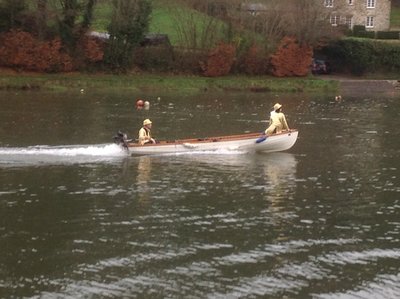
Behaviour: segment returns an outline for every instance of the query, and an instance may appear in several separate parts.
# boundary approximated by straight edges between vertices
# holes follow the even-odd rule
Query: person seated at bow
[[[290,131],[285,116],[282,112],[282,105],[278,103],[277,102],[274,106],[274,111],[271,111],[270,115],[269,126],[265,131],[266,136],[267,135],[271,135],[275,133],[280,133],[285,130]]]
[[[143,126],[139,131],[139,137],[138,135],[139,144],[142,145],[149,143],[156,143],[155,138],[154,140],[151,136],[151,132],[152,122],[149,120],[151,119],[145,119],[143,122]]]

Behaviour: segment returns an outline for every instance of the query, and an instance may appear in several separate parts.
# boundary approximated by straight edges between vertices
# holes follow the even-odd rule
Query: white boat
[[[175,140],[171,141],[160,141],[154,144],[151,143],[143,145],[127,141],[125,134],[119,133],[118,136],[114,137],[115,142],[127,149],[130,154],[139,155],[148,155],[174,153],[179,153],[205,151],[212,151],[225,150],[240,151],[252,153],[261,152],[274,152],[288,150],[295,144],[298,136],[298,130],[291,130],[269,136],[261,135],[258,133],[250,133],[246,134],[204,138]]]

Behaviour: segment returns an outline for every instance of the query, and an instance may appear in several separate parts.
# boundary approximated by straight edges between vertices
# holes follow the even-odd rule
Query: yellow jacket
[[[265,133],[268,135],[270,135],[274,133],[279,133],[283,130],[289,130],[289,129],[285,116],[282,112],[278,112],[272,111],[270,115],[269,127],[266,129]]]
[[[150,130],[144,127],[142,127],[139,131],[139,135],[138,137],[140,146],[141,145],[143,145],[148,142],[152,140]]]

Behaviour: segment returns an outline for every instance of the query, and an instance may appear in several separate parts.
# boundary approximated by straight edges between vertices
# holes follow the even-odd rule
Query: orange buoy
[[[144,104],[144,101],[141,99],[137,99],[136,104],[136,108],[139,109],[143,108]]]

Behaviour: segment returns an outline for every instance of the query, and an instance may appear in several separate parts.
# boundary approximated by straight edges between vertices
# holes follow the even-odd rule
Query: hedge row
[[[365,26],[361,25],[355,25],[351,31],[350,30],[349,35],[356,37],[368,38],[375,39],[379,39],[396,40],[400,39],[400,31],[366,31],[366,30]]]
[[[242,73],[254,75],[272,74],[276,76],[305,76],[309,74],[312,55],[312,48],[298,44],[295,39],[286,37],[282,41],[276,52],[271,55],[263,47],[253,44],[239,52],[236,45],[231,43],[221,43],[209,50],[197,50],[173,48],[168,45],[139,47],[132,51],[134,66],[146,71],[197,74],[209,77],[223,76],[232,73]],[[87,71],[108,70],[104,60],[104,53],[105,43],[93,37],[85,36],[79,40],[77,49],[74,53],[67,52],[60,38],[49,40],[41,40],[30,33],[18,30],[12,30],[5,33],[0,34],[0,65],[23,71],[25,70],[41,72],[67,72],[76,70]]]
[[[387,39],[389,40],[400,39],[400,31],[377,31],[375,37],[378,39]]]
[[[329,45],[322,50],[323,53],[331,63],[332,71],[341,72],[350,72],[356,75],[361,75],[367,72],[386,71],[391,72],[400,72],[400,44],[393,44],[384,42],[380,42],[372,40],[364,40],[344,39]]]

